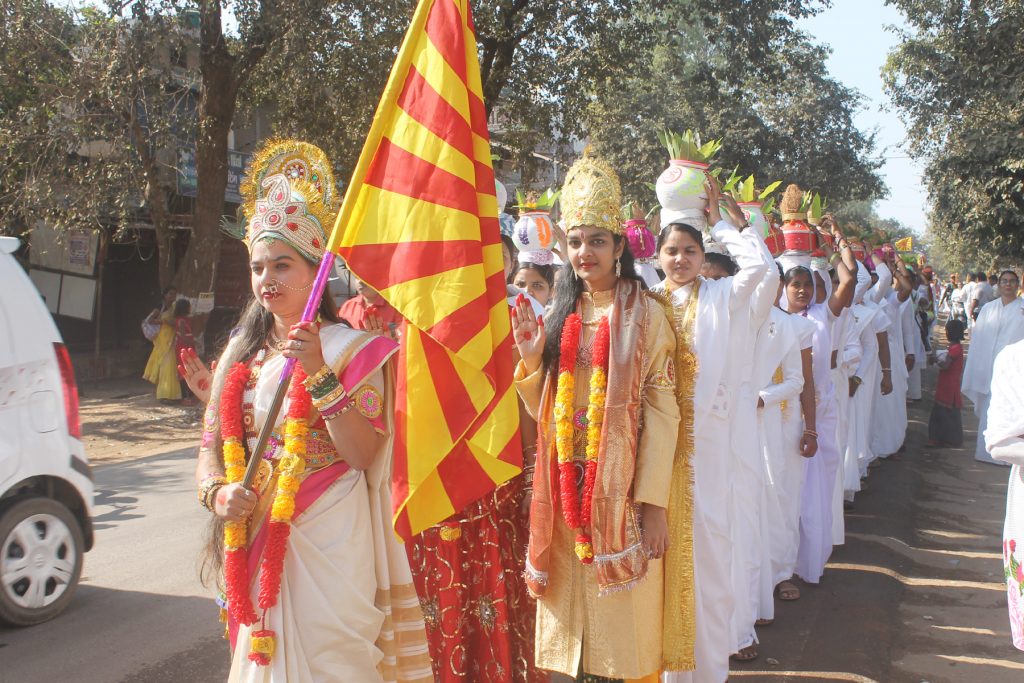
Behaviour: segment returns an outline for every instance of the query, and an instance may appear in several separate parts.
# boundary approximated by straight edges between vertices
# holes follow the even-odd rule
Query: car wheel
[[[52,619],[65,609],[71,598],[81,574],[84,544],[81,529],[70,511],[63,504],[47,498],[30,498],[16,503],[4,511],[0,517],[0,620],[16,626],[28,626]]]

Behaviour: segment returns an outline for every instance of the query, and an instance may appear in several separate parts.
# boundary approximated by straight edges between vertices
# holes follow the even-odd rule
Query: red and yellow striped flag
[[[898,240],[897,239],[894,245],[897,251],[901,251],[908,252],[913,249],[913,236],[908,236]]]
[[[468,0],[420,0],[390,76],[327,248],[341,255],[355,274],[390,302],[408,320],[399,357],[393,483],[395,531],[405,539],[447,518],[519,472],[522,464],[517,397],[512,383],[513,361],[509,308],[507,304],[493,170],[475,36]]]

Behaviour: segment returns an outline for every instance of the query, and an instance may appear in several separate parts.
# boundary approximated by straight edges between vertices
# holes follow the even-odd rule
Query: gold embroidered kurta
[[[584,672],[611,678],[640,678],[661,670],[662,642],[664,575],[663,560],[650,560],[645,578],[631,587],[599,597],[594,565],[583,565],[574,554],[575,532],[569,529],[559,513],[555,520],[547,590],[537,606],[536,659],[538,667],[576,676],[582,658]],[[632,500],[662,507],[668,507],[679,415],[675,392],[674,369],[675,335],[661,305],[644,295],[641,303],[649,309],[642,377],[640,411],[642,428],[637,448]],[[586,324],[581,335],[579,362],[575,374],[574,408],[586,409],[591,371],[589,358],[597,325]],[[521,362],[516,371],[516,386],[532,416],[537,419],[543,388],[542,371],[527,375]],[[583,294],[580,313],[584,321],[598,321],[611,307],[611,293]],[[586,439],[577,438],[574,451],[582,459]]]

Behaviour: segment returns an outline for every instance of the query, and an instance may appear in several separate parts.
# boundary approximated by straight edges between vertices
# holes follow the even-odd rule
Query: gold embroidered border
[[[670,542],[666,556],[665,577],[663,647],[663,671],[691,671],[695,669],[696,606],[695,599],[693,546],[693,517],[694,394],[698,362],[693,349],[696,313],[701,281],[695,280],[693,290],[685,306],[676,308],[669,297],[648,293],[662,304],[675,333],[677,342],[675,362],[676,382],[675,390],[680,416],[668,511]]]

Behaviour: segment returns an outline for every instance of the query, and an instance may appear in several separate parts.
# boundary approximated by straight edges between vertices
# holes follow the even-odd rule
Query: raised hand
[[[536,315],[530,302],[524,295],[519,294],[511,312],[512,321],[513,337],[521,357],[530,373],[536,371],[540,366],[546,339],[543,318]]]
[[[180,376],[186,383],[191,391],[201,403],[207,403],[210,397],[212,381],[212,372],[202,361],[195,350],[189,346],[181,350],[177,369]]]
[[[728,213],[733,222],[738,229],[742,230],[748,226],[748,222],[736,200],[731,194],[725,193],[721,198],[726,207]]]

